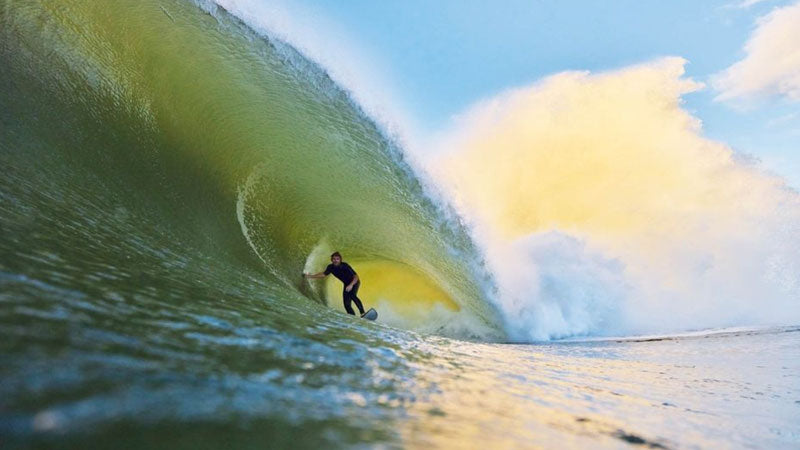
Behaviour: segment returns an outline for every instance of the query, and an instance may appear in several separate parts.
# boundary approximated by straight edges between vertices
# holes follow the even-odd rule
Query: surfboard
[[[377,312],[374,308],[370,308],[369,310],[364,313],[361,317],[370,320],[374,321],[378,316]]]

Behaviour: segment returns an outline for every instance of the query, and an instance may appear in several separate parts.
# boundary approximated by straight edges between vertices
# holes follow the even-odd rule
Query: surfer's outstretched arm
[[[327,275],[323,272],[318,272],[320,273],[312,274],[303,273],[303,275],[305,278],[309,278],[318,279],[325,278]]]

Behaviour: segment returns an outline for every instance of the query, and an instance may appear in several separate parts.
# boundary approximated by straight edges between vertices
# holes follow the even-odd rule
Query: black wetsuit
[[[337,278],[344,283],[344,288],[346,288],[353,280],[356,275],[356,273],[350,265],[345,262],[341,262],[338,266],[330,263],[326,268],[325,275],[332,274]],[[344,307],[348,314],[355,315],[355,314],[351,306],[351,301],[355,302],[362,316],[365,312],[362,303],[357,296],[357,293],[360,286],[360,280],[353,285],[350,293],[343,289],[343,299]]]

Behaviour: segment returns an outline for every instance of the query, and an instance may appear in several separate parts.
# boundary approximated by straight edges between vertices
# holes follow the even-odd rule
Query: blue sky
[[[719,101],[711,78],[746,56],[744,48],[756,28],[758,18],[797,1],[763,0],[726,0],[717,1],[591,0],[508,0],[493,2],[475,0],[399,1],[349,0],[297,0],[280,4],[291,22],[302,23],[317,34],[317,53],[329,55],[328,63],[352,66],[344,70],[364,72],[356,84],[365,79],[376,89],[391,92],[391,101],[410,118],[415,128],[422,133],[434,133],[473,103],[512,88],[529,85],[549,75],[568,70],[605,71],[650,61],[663,56],[679,56],[687,59],[686,76],[707,85],[706,89],[685,95],[685,108],[703,122],[703,133],[761,161],[763,168],[783,175],[794,188],[800,188],[800,101],[780,95],[766,95],[744,101]],[[349,54],[336,61],[344,46]]]

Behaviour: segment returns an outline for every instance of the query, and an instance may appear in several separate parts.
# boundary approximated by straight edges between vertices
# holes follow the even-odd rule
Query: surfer
[[[305,278],[319,279],[323,278],[330,274],[332,274],[341,281],[343,282],[344,288],[342,293],[344,306],[348,314],[355,315],[350,303],[354,301],[363,317],[365,313],[361,300],[357,297],[357,293],[360,286],[360,280],[357,274],[351,266],[347,263],[342,261],[341,255],[338,251],[331,254],[331,263],[326,267],[325,271],[314,274],[303,274]]]

